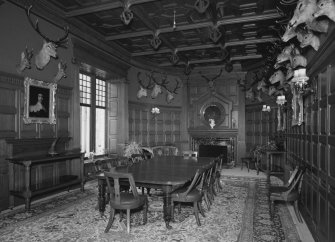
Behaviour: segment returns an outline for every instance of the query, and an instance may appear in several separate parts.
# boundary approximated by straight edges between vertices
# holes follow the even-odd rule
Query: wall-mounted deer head
[[[57,58],[57,47],[65,47],[66,43],[67,43],[68,39],[69,30],[68,27],[64,27],[65,32],[64,36],[55,41],[48,38],[48,37],[41,33],[39,29],[38,22],[38,18],[34,24],[30,17],[30,11],[32,7],[31,5],[27,10],[27,15],[29,22],[35,30],[44,40],[44,42],[42,48],[39,52],[35,57],[35,62],[36,66],[38,69],[42,69],[49,63],[50,59],[50,57]]]
[[[214,77],[215,78],[209,79],[209,78],[205,76],[199,71],[199,73],[201,76],[202,77],[206,80],[208,84],[210,89],[213,91],[214,91],[215,80],[221,76],[223,70],[221,67],[219,74]]]
[[[314,31],[326,33],[328,30],[328,25],[327,21],[321,20],[323,21],[317,21],[314,17],[313,15],[318,9],[316,2],[316,0],[299,0],[299,2],[298,2],[292,18],[289,23],[290,26],[294,28],[303,23],[305,23],[308,29],[310,29]]]
[[[166,85],[163,85],[163,86],[167,91],[166,97],[166,101],[167,103],[171,103],[174,98],[175,98],[175,94],[177,94],[177,91],[181,86],[178,80],[176,78],[175,80],[176,82],[176,86],[172,89],[174,90],[169,90]]]
[[[297,38],[298,39],[300,43],[300,47],[303,48],[304,48],[310,45],[311,46],[313,47],[316,52],[319,48],[320,46],[320,41],[319,37],[313,34],[312,31],[308,30],[309,31],[303,31],[298,33]]]
[[[155,83],[151,93],[151,98],[154,99],[158,96],[158,94],[162,93],[162,86],[166,86],[168,83],[167,78],[167,74],[162,74],[162,77],[161,82],[158,82],[157,77],[154,76],[153,71],[151,74],[151,78],[154,83]]]
[[[26,45],[25,51],[21,52],[21,56],[20,65],[19,63],[16,67],[17,72],[20,74],[26,69],[30,69],[31,67],[31,61],[33,54],[33,49],[32,49],[29,51],[27,46]]]
[[[317,5],[318,6],[318,10],[312,15],[316,18],[320,16],[326,15],[328,18],[335,22],[335,4],[334,0],[320,0]]]
[[[138,83],[140,84],[140,88],[137,93],[137,98],[139,99],[143,97],[147,97],[147,94],[148,90],[152,89],[153,85],[152,86],[151,78],[147,78],[150,80],[148,81],[147,85],[144,84],[144,80],[142,79],[141,78],[141,74],[143,73],[139,72],[137,74]],[[148,75],[146,76],[148,77]]]
[[[58,71],[56,75],[53,80],[53,82],[57,84],[62,78],[66,78],[67,77],[65,71],[67,67],[66,63],[63,63],[61,60],[58,64]]]
[[[277,71],[271,76],[269,80],[271,84],[274,84],[278,82],[283,83],[285,81],[285,77],[283,72],[280,70]]]

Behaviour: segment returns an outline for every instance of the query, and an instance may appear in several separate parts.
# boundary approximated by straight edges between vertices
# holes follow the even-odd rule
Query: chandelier
[[[302,68],[294,71],[294,75],[292,79],[292,81],[300,92],[303,91],[304,91],[306,84],[307,86],[307,80],[308,82],[309,78],[310,77],[306,76],[306,68]]]
[[[281,105],[285,104],[286,100],[285,95],[280,95],[278,96],[277,97],[276,103],[279,105]]]

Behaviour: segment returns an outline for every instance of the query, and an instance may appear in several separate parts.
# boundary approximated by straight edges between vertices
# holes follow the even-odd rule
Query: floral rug
[[[175,211],[175,222],[171,224],[173,228],[167,231],[163,219],[162,198],[158,196],[149,197],[148,223],[142,226],[143,214],[140,210],[131,212],[131,229],[130,234],[126,234],[126,221],[124,217],[120,222],[120,214],[117,213],[112,227],[108,233],[103,233],[107,224],[109,207],[106,207],[106,217],[101,217],[96,209],[97,203],[97,188],[96,183],[92,183],[86,187],[85,193],[75,191],[42,203],[32,206],[32,210],[29,214],[21,210],[0,217],[0,241],[228,241],[300,241],[296,233],[284,231],[279,214],[279,206],[275,208],[274,213],[270,215],[266,180],[249,178],[223,177],[221,181],[223,188],[216,197],[210,211],[205,211],[206,218],[200,215],[201,227],[197,226],[191,206],[182,205],[181,212]]]

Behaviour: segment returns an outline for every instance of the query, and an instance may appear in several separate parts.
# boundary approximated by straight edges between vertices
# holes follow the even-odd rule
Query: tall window
[[[101,155],[105,153],[106,143],[105,131],[106,129],[106,82],[97,78],[93,76],[80,73],[79,75],[80,89],[80,111],[81,133],[81,149],[85,151],[85,156],[89,156],[89,152],[93,152],[97,155]]]

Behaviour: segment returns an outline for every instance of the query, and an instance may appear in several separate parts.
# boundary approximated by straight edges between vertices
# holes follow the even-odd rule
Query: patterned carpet
[[[198,227],[190,206],[182,206],[181,213],[175,212],[175,222],[171,224],[173,229],[167,230],[163,221],[162,204],[162,197],[151,196],[148,214],[148,221],[147,225],[142,225],[143,218],[141,211],[131,211],[131,234],[126,234],[126,219],[120,220],[117,212],[112,228],[108,233],[104,233],[108,218],[102,218],[96,209],[97,201],[97,188],[96,183],[87,184],[85,193],[75,191],[32,206],[32,211],[28,214],[21,209],[9,214],[0,216],[0,241],[228,241],[300,241],[298,235],[295,230],[286,207],[281,205],[276,206],[272,215],[269,209],[267,182],[263,179],[223,176],[221,180],[224,189],[216,197],[210,211],[206,211],[206,218],[200,217],[202,226]],[[281,219],[285,215],[285,227],[281,223]],[[109,211],[108,205],[106,211]]]

